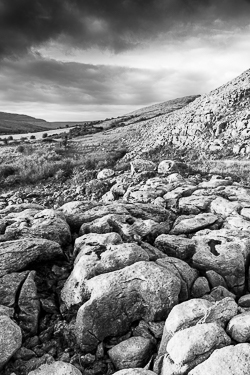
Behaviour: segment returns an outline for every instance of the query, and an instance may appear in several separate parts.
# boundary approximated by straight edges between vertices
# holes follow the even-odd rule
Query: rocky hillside
[[[137,137],[128,138],[128,142],[134,150],[131,154],[131,158],[135,155],[169,144],[181,149],[196,148],[214,150],[226,148],[232,149],[235,153],[250,154],[250,69],[238,77],[228,83],[209,93],[198,98],[185,107],[170,114],[160,116],[154,119],[138,124]]]
[[[89,375],[244,375],[250,373],[250,284],[249,279],[250,239],[250,190],[227,178],[216,175],[189,174],[188,165],[168,160],[162,161],[159,165],[137,158],[131,165],[131,171],[121,172],[105,169],[86,185],[85,194],[76,187],[76,199],[58,207],[45,208],[42,203],[37,204],[34,197],[15,197],[7,193],[0,197],[0,375],[46,375],[50,374]]]

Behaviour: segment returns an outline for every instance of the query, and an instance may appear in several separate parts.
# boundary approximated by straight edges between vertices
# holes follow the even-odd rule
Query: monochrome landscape
[[[250,1],[183,0],[130,0],[112,1],[27,0],[15,1],[0,0],[0,346],[0,375],[246,375],[250,373],[250,43]]]

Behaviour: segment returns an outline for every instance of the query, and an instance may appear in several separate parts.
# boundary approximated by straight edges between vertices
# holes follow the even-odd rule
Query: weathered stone
[[[101,206],[103,204],[93,201],[73,201],[68,203],[67,203],[60,207],[59,210],[63,212],[65,216],[68,223],[73,231],[78,231],[81,225],[85,222],[86,218],[85,212],[92,209],[92,208],[97,206]]]
[[[250,231],[250,221],[245,219],[240,215],[235,214],[228,217],[226,219],[224,223],[223,227],[228,229],[240,231]]]
[[[63,254],[60,246],[55,242],[43,239],[38,238],[36,239],[23,239],[15,241],[9,241],[0,243],[0,276],[3,276],[9,273],[21,270],[28,266],[31,262],[38,262],[52,259]]]
[[[114,375],[155,375],[155,372],[152,372],[152,371],[139,368],[134,368],[132,369],[124,369],[114,373]]]
[[[190,370],[189,375],[245,375],[249,374],[250,368],[250,345],[245,343],[233,346],[231,345],[214,351],[210,357],[207,360],[200,364],[191,371]]]
[[[131,243],[127,244],[110,245],[109,250],[105,251],[105,247],[102,253],[95,253],[95,248],[93,248],[93,253],[90,255],[82,255],[78,260],[70,276],[66,282],[62,290],[61,295],[62,300],[63,300],[68,308],[72,305],[76,305],[85,301],[88,295],[88,291],[86,287],[86,281],[91,278],[105,273],[118,270],[140,261],[148,261],[149,257],[146,251],[136,244]]]
[[[59,361],[57,361],[51,364],[44,364],[42,365],[37,369],[33,371],[29,372],[29,374],[27,375],[81,375],[81,371],[71,364]]]
[[[114,171],[111,169],[110,169],[107,168],[102,170],[98,173],[97,178],[98,179],[100,180],[105,179],[111,177],[114,175]]]
[[[157,168],[156,167],[155,163],[152,162],[147,160],[141,159],[138,158],[138,159],[133,160],[131,163],[131,171],[132,175],[134,172],[140,172],[153,171]]]
[[[171,257],[167,257],[165,258],[157,259],[155,263],[165,268],[170,272],[176,275],[181,281],[181,291],[179,296],[179,300],[180,302],[184,301],[188,299],[190,295],[190,291],[193,284],[197,278],[198,276],[198,272],[192,268],[185,262],[179,259]]]
[[[238,301],[238,305],[242,307],[250,307],[250,294],[249,294],[242,296]]]
[[[250,341],[250,313],[246,312],[235,316],[231,319],[228,325],[227,329],[227,333],[236,341],[241,343]]]
[[[122,240],[119,234],[112,232],[111,233],[103,234],[92,233],[86,234],[77,238],[75,242],[74,251],[74,256],[80,255],[82,254],[86,254],[86,252],[89,252],[89,247],[98,246],[103,246],[106,248],[107,244],[108,245],[114,244],[113,245],[122,243]]]
[[[168,343],[166,348],[169,355],[173,362],[182,366],[187,363],[193,361],[200,355],[210,352],[210,353],[216,349],[232,344],[230,338],[219,324],[215,323],[207,323],[205,324],[200,324],[193,327],[187,328],[174,334]]]
[[[184,260],[191,258],[195,252],[195,243],[192,239],[184,238],[179,236],[162,234],[156,238],[154,245],[163,252],[169,256],[178,258]]]
[[[0,316],[0,369],[4,368],[3,367],[16,352],[21,346],[22,342],[22,337],[21,330],[9,317],[5,316]]]
[[[197,188],[196,186],[192,185],[183,185],[181,186],[180,186],[170,192],[166,193],[163,197],[166,201],[169,199],[178,199],[178,198],[190,196]]]
[[[26,210],[22,212],[9,214],[5,219],[10,223],[6,228],[4,235],[6,240],[11,240],[25,238],[42,238],[54,241],[61,245],[67,245],[71,240],[71,236],[70,229],[62,212],[58,211],[59,212],[49,209],[39,211],[35,210]]]
[[[211,286],[211,288],[217,287],[218,286],[222,286],[226,288],[226,283],[223,277],[216,272],[212,270],[208,270],[210,271],[206,271],[206,278],[208,279],[209,283]]]
[[[179,207],[180,211],[184,214],[194,214],[194,215],[198,214],[207,209],[209,205],[215,197],[216,196],[202,196],[192,195],[188,197],[184,197],[180,198],[179,203]]]
[[[194,238],[196,242],[196,252],[192,258],[194,267],[200,270],[205,271],[212,270],[223,276],[230,291],[238,295],[243,293],[245,286],[245,268],[250,248],[248,241],[244,241],[239,238],[230,238],[220,235],[224,232],[218,231],[212,231],[204,236],[195,236]]]
[[[203,213],[205,214],[200,214],[195,216],[191,218],[186,218],[184,219],[179,221],[178,224],[174,225],[174,228],[172,229],[171,234],[176,234],[174,235],[183,234],[187,234],[192,233],[204,228],[208,227],[213,224],[218,220],[218,216],[208,213]]]
[[[177,163],[175,161],[171,160],[164,160],[160,162],[158,166],[158,173],[163,174],[169,174],[169,173],[177,168]]]
[[[226,217],[233,214],[237,214],[239,211],[241,207],[240,203],[236,202],[232,202],[228,200],[221,197],[217,197],[216,199],[211,202],[211,207],[210,205],[211,212],[222,216],[222,217]]]
[[[38,321],[40,310],[40,303],[38,298],[36,285],[34,279],[36,275],[36,271],[31,271],[27,277],[22,287],[19,297],[18,301],[19,315],[18,314],[19,321],[19,325],[21,328],[24,336],[32,336],[36,334],[38,329]]]
[[[87,281],[87,285],[91,294],[91,298],[78,311],[77,315],[75,332],[78,343],[82,349],[88,351],[94,349],[105,337],[121,335],[126,332],[134,321],[141,319],[148,321],[162,320],[166,317],[173,306],[177,304],[181,286],[180,280],[174,275],[167,270],[151,262],[139,262],[121,270],[95,277]]]
[[[0,316],[6,315],[7,316],[11,318],[15,317],[14,316],[14,308],[12,308],[2,305],[0,305]]]
[[[30,271],[23,271],[25,272],[18,273],[14,273],[8,274],[0,278],[0,304],[2,304],[6,306],[13,307],[16,301],[16,296],[21,286],[21,285],[27,276],[29,272]]]
[[[210,292],[209,283],[208,285],[208,280],[204,277],[198,277],[194,282],[193,286],[192,287],[191,294],[193,298],[199,298]]]
[[[211,297],[216,301],[220,301],[226,298],[227,297],[233,298],[234,300],[236,299],[236,295],[229,291],[225,287],[221,286],[217,286],[219,287],[214,287],[209,295]]]
[[[127,340],[123,341],[108,351],[109,356],[116,369],[121,370],[121,369],[130,368],[144,367],[149,360],[153,352],[153,346],[151,340],[141,337],[132,337]]]

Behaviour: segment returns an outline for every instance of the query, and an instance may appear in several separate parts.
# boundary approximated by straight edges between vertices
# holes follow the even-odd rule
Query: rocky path
[[[102,170],[89,187],[89,199],[71,201],[56,209],[48,208],[34,202],[12,202],[6,195],[1,197],[0,224],[0,375],[96,375],[100,374],[137,375],[216,375],[242,375],[250,373],[250,287],[249,270],[250,248],[250,190],[235,183],[229,178],[212,175],[205,178],[198,175],[189,176],[179,172],[184,167],[173,161],[163,161],[157,166],[148,161],[137,159],[132,164],[132,171],[118,174],[111,170]]]

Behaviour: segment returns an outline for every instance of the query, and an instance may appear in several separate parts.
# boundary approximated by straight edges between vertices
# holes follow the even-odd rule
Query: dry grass
[[[85,170],[92,170],[101,169],[107,167],[114,167],[117,161],[125,155],[126,149],[113,149],[97,151],[92,148],[83,148],[74,141],[67,148],[61,147],[57,144],[48,144],[22,145],[10,147],[11,146],[0,148],[0,186],[12,186],[16,184],[34,184],[40,181],[47,180],[48,178],[65,179],[72,177],[75,169],[79,168]]]

